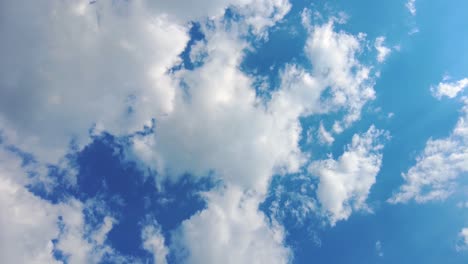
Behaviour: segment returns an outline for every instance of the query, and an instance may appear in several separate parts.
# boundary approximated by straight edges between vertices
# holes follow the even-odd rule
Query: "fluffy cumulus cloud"
[[[206,194],[207,204],[207,209],[196,214],[182,224],[177,242],[180,249],[188,250],[184,257],[184,261],[188,263],[287,263],[291,257],[289,249],[283,246],[283,229],[274,223],[268,222],[265,216],[258,209],[258,198],[255,194],[247,193],[241,189],[234,186],[228,186],[219,192],[211,192]]]
[[[463,251],[468,250],[468,228],[463,228],[460,232],[458,236],[459,236],[459,240],[456,246],[456,250],[459,251]]]
[[[189,38],[186,27],[172,22],[165,14],[151,14],[143,1],[95,1],[93,5],[87,0],[74,1],[48,1],[44,3],[31,3],[27,1],[2,2],[0,32],[5,40],[1,43],[0,54],[3,58],[0,64],[0,124],[10,142],[36,155],[38,159],[48,162],[56,162],[66,151],[71,139],[80,146],[88,142],[88,132],[94,125],[97,130],[104,130],[117,134],[127,133],[140,129],[154,117],[171,110],[174,93],[173,83],[167,73],[168,69],[180,60],[178,56],[184,49]]]
[[[197,136],[206,132],[202,122],[212,125],[212,136],[221,135],[231,127],[230,120],[239,120],[240,128],[232,130],[231,136],[213,139],[203,158],[202,147],[211,140],[207,137],[199,145],[189,146],[186,161],[190,161],[191,154],[200,152],[202,170],[221,154],[215,150],[227,139],[245,134],[252,144],[234,143],[226,153],[235,152],[230,161],[238,160],[237,167],[224,163],[214,168],[228,175],[246,175],[238,181],[264,189],[274,162],[287,160],[283,166],[287,167],[298,159],[288,157],[297,155],[298,126],[279,125],[284,131],[262,131],[275,125],[270,113],[255,106],[255,93],[251,90],[250,79],[237,70],[245,44],[223,32],[208,36],[209,42],[222,48],[207,50],[210,56],[204,67],[195,72],[182,71],[178,79],[169,73],[170,68],[180,62],[179,54],[184,50],[188,40],[186,17],[178,11],[187,10],[186,5],[171,12],[150,12],[152,6],[143,1],[117,1],[112,3],[103,1],[50,1],[43,5],[17,1],[2,4],[3,22],[0,31],[7,41],[2,43],[1,84],[1,129],[5,140],[35,155],[40,162],[57,162],[66,152],[71,140],[80,147],[87,143],[89,130],[93,128],[97,132],[104,130],[118,135],[131,133],[150,123],[152,118],[157,118],[163,125],[158,137],[170,140],[162,153],[169,156],[170,165],[184,164],[184,157],[176,158],[171,149],[178,146],[169,138],[198,141]],[[102,226],[85,237],[85,224],[82,204],[77,201],[67,204],[53,205],[32,194],[24,187],[28,182],[12,182],[20,172],[2,171],[2,211],[13,213],[2,214],[2,226],[9,228],[2,234],[2,255],[11,262],[54,263],[53,249],[61,252],[70,263],[96,263],[104,256],[112,255],[112,249],[105,245],[106,236],[115,222],[111,217],[104,218]],[[238,11],[247,21],[236,29],[240,32],[253,32],[263,37],[265,28],[282,18],[289,9],[288,1],[239,1]],[[154,253],[156,262],[164,263],[166,253],[163,239],[154,227],[145,227],[142,234],[145,249]],[[256,149],[255,145],[261,146],[252,156],[250,167],[254,172],[244,172],[241,165],[243,158],[233,156]],[[178,85],[183,80],[198,91],[190,95],[191,104],[186,104]],[[212,6],[204,16],[222,13],[225,5],[213,1],[202,6]],[[281,147],[269,146],[265,139],[271,132]],[[271,152],[278,156],[267,160],[266,167],[259,151]],[[260,122],[257,128],[249,129],[251,119],[241,120],[252,113],[253,123]],[[200,171],[190,165],[181,168],[196,174]],[[179,129],[187,129],[188,134],[170,136]],[[226,115],[219,116],[211,110],[226,111]],[[11,249],[9,240],[19,242]],[[218,86],[226,87],[213,94]],[[260,180],[253,177],[253,173],[260,175]],[[216,72],[227,64],[225,71]],[[255,169],[256,160],[262,165]],[[213,73],[221,75],[212,80]],[[174,103],[179,103],[178,108],[174,110]],[[188,115],[191,111],[200,115]],[[253,158],[259,153],[260,160]],[[287,118],[282,123],[292,122]],[[260,232],[269,229],[266,225]]]
[[[125,257],[121,256],[109,245],[106,242],[108,232],[112,229],[115,221],[111,216],[105,216],[102,220],[101,224],[93,226],[86,223],[84,212],[86,205],[78,204],[81,207],[69,209],[56,223],[60,229],[60,234],[56,239],[55,250],[62,254],[67,263],[74,263],[78,264],[85,263],[99,263],[103,261],[108,261],[113,262],[125,260]]]
[[[227,29],[223,21],[215,21],[208,27],[201,25],[206,40],[197,43],[191,59],[201,59],[201,66],[191,70],[179,70],[174,77],[183,80],[184,88],[176,91],[173,110],[157,120],[155,133],[135,137],[128,157],[137,160],[159,172],[159,176],[175,180],[185,173],[200,177],[210,175],[222,181],[227,187],[207,194],[207,208],[183,223],[179,231],[179,246],[187,250],[187,262],[195,263],[241,262],[254,259],[262,262],[286,263],[288,250],[282,245],[282,234],[277,227],[268,223],[258,209],[273,175],[297,172],[306,162],[308,155],[300,151],[299,142],[302,129],[300,122],[301,117],[344,110],[345,116],[338,121],[340,126],[347,127],[360,118],[361,109],[366,102],[374,98],[374,92],[369,74],[370,69],[360,63],[357,57],[361,49],[362,35],[356,36],[340,31],[335,31],[333,21],[315,25],[305,19],[304,23],[309,35],[304,50],[313,66],[313,70],[307,70],[298,65],[289,64],[280,73],[281,83],[268,100],[257,96],[253,85],[254,79],[240,70],[245,49],[251,47],[244,37],[243,25],[232,25]],[[366,134],[355,138],[349,155],[370,163],[367,167],[352,168],[347,172],[359,182],[362,177],[356,174],[365,171],[366,184],[358,183],[341,201],[356,209],[364,207],[364,201],[380,165],[380,155],[374,154],[380,148],[371,142],[381,132],[373,128]],[[349,216],[350,212],[336,212],[336,220]],[[320,96],[326,91],[330,93],[329,98]],[[369,148],[366,152],[360,148]],[[238,219],[249,219],[242,222]]]
[[[393,203],[406,202],[413,199],[417,202],[426,202],[432,200],[442,200],[446,198],[456,190],[457,182],[458,178],[465,175],[468,171],[468,108],[466,98],[465,105],[462,113],[454,129],[448,137],[440,139],[429,139],[424,149],[416,161],[415,165],[402,175],[405,182],[389,201]]]
[[[9,153],[2,150],[0,153],[0,208],[2,212],[0,216],[0,254],[6,263],[58,263],[54,258],[52,253],[53,249],[52,239],[58,236],[59,232],[56,223],[59,209],[36,197],[24,188],[21,181],[25,181],[26,175],[21,169],[21,161],[16,157]]]
[[[337,160],[330,158],[325,160],[315,161],[309,166],[309,172],[313,175],[319,178],[319,182],[317,192],[317,197],[324,213],[329,219],[332,226],[338,221],[347,219],[351,214],[353,210],[367,210],[366,200],[371,188],[376,181],[376,177],[380,169],[382,158],[381,150],[383,146],[381,143],[382,138],[387,136],[385,132],[377,129],[372,126],[368,131],[362,134],[354,134],[352,141],[346,148],[344,152]]]
[[[143,248],[148,251],[153,255],[154,264],[166,264],[167,262],[166,258],[169,252],[169,250],[165,244],[165,239],[161,231],[161,227],[156,223],[146,225],[142,230],[142,234],[141,234],[143,242]]]
[[[437,86],[433,86],[431,87],[431,91],[436,98],[440,99],[443,97],[454,98],[466,88],[468,87],[468,78],[464,78],[457,81],[451,82],[444,81],[439,83]]]
[[[168,175],[177,176],[187,172],[203,176],[213,171],[226,181],[263,192],[272,173],[293,172],[303,163],[304,157],[298,147],[301,129],[299,118],[313,114],[343,110],[347,113],[341,123],[346,126],[359,119],[362,107],[369,100],[374,99],[374,91],[369,76],[369,68],[360,64],[356,57],[360,47],[359,39],[347,33],[334,31],[332,21],[318,26],[306,25],[310,32],[305,51],[314,67],[311,72],[296,65],[287,65],[281,74],[281,83],[279,89],[271,95],[271,100],[265,102],[256,96],[252,78],[238,69],[244,55],[244,49],[249,46],[241,37],[239,31],[205,29],[206,40],[205,47],[199,49],[205,51],[205,59],[202,66],[193,70],[183,70],[177,73],[177,77],[183,80],[186,90],[177,90],[174,102],[174,110],[158,120],[154,135],[138,137],[134,140],[133,153],[147,164],[153,164],[154,169]],[[324,99],[320,95],[325,91],[329,91],[331,96]]]
[[[36,155],[45,162],[56,162],[65,152],[70,141],[82,146],[88,142],[88,130],[94,126],[96,130],[105,130],[117,135],[133,132],[149,124],[152,119],[172,110],[175,91],[175,87],[168,70],[181,61],[179,55],[185,48],[189,39],[188,30],[190,19],[207,16],[220,16],[229,5],[237,6],[246,21],[245,30],[252,28],[256,34],[265,34],[265,29],[283,17],[290,7],[288,1],[251,1],[247,0],[231,1],[203,1],[188,8],[185,1],[49,1],[45,3],[30,3],[26,1],[2,2],[0,31],[4,40],[0,45],[0,54],[3,58],[0,64],[0,123],[3,131],[7,131],[11,142]],[[20,17],[29,17],[25,21]]]
[[[385,60],[389,55],[391,51],[392,50],[384,45],[385,39],[385,37],[381,36],[376,38],[374,46],[378,53],[377,56],[377,61],[381,63],[385,61]]]
[[[252,88],[252,80],[238,69],[245,43],[237,39],[233,39],[226,31],[207,32],[207,49],[208,56],[203,66],[192,71],[180,71],[180,75],[189,89],[185,95],[181,90],[176,99],[177,107],[168,115],[158,120],[157,133],[135,139],[134,152],[144,159],[147,164],[154,164],[156,170],[167,175],[177,177],[189,171],[195,176],[207,176],[212,170],[225,181],[241,186],[265,192],[269,178],[275,167],[293,171],[299,167],[302,156],[298,147],[300,128],[296,116],[278,115],[263,107]]]
[[[358,56],[362,51],[365,34],[361,33],[355,36],[343,31],[338,31],[334,29],[334,21],[333,19],[326,23],[315,25],[310,20],[310,11],[306,10],[303,13],[303,22],[309,33],[309,37],[306,42],[305,51],[313,66],[311,74],[313,78],[322,88],[328,87],[327,91],[332,95],[319,103],[322,104],[316,108],[325,113],[342,109],[346,110],[346,114],[343,119],[336,123],[336,127],[335,131],[342,131],[343,127],[347,127],[360,118],[361,111],[366,102],[375,98],[375,92],[373,88],[373,80],[369,77],[370,68],[359,61]]]

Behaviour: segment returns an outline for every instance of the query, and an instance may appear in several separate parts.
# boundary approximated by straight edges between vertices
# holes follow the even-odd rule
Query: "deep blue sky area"
[[[77,183],[67,194],[83,201],[91,199],[99,204],[95,208],[91,208],[86,215],[87,221],[92,225],[100,225],[105,217],[102,213],[103,209],[110,211],[116,218],[118,223],[108,234],[107,238],[111,246],[125,255],[137,258],[142,258],[152,262],[152,256],[141,247],[142,241],[140,233],[141,227],[148,221],[157,220],[161,226],[164,234],[168,235],[184,220],[205,207],[204,201],[199,197],[198,193],[210,189],[213,185],[209,179],[197,181],[190,180],[188,175],[181,178],[177,183],[165,182],[157,190],[155,181],[156,175],[148,175],[141,171],[133,163],[124,161],[123,146],[125,139],[119,140],[111,135],[105,134],[93,138],[93,142],[84,149],[70,158],[74,161],[79,169],[77,177]],[[57,186],[55,190],[59,192],[67,186]],[[102,209],[102,203],[107,207]]]
[[[0,3],[0,38],[9,40],[0,46],[0,54],[8,63],[0,62],[0,210],[6,211],[0,221],[0,263],[201,263],[317,263],[378,264],[382,263],[468,264],[468,136],[466,123],[468,75],[468,1],[416,0],[375,1],[359,0],[222,1],[126,2],[128,1],[55,1],[47,7],[17,3]],[[375,91],[375,98],[364,98],[364,84],[358,82],[357,65],[370,69],[365,83]],[[364,101],[356,119],[340,131],[332,128],[360,103]],[[447,196],[439,193],[424,202],[417,198],[436,189],[449,191]],[[391,201],[406,190],[414,195],[404,201]],[[388,54],[379,62],[378,38]],[[317,34],[333,21],[332,34]],[[453,95],[441,93],[444,86],[459,90]],[[340,87],[348,101],[340,106]],[[320,63],[333,64],[322,73]],[[316,43],[318,53],[306,43]],[[373,127],[383,135],[370,134]],[[433,140],[440,144],[427,149]],[[292,65],[297,75],[289,76]],[[6,13],[22,15],[21,20]],[[36,41],[25,45],[27,37]],[[17,244],[16,252],[8,244]],[[350,91],[356,82],[357,91]]]

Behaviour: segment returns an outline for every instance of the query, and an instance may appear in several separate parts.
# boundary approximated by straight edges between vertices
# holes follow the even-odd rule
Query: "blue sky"
[[[466,1],[399,0],[382,2],[366,0],[344,1],[271,0],[133,1],[76,0],[35,3],[21,0],[0,3],[0,57],[0,188],[0,263],[433,263],[468,263],[468,100],[465,89],[468,85],[468,26]]]

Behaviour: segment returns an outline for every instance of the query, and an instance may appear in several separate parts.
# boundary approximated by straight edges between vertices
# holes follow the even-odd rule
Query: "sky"
[[[0,263],[189,263],[269,263],[274,264],[297,263],[448,263],[468,263],[468,47],[467,0],[324,1],[298,0],[111,0],[55,0],[45,1],[0,0],[0,205]]]

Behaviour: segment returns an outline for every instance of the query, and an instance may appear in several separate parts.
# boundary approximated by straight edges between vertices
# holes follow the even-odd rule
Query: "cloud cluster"
[[[3,19],[0,31],[7,41],[2,42],[0,51],[3,58],[0,68],[1,83],[0,98],[0,122],[3,139],[9,143],[31,153],[41,162],[55,163],[65,154],[71,141],[81,148],[88,142],[90,128],[97,132],[104,130],[117,135],[130,134],[149,124],[151,120],[172,112],[179,80],[170,74],[169,69],[180,62],[179,54],[184,50],[189,39],[187,20],[179,11],[190,10],[181,5],[173,11],[170,7],[163,12],[151,13],[152,8],[159,9],[143,1],[118,1],[114,2],[96,1],[51,1],[44,4],[17,1],[2,4],[1,14]],[[104,256],[112,255],[112,249],[105,245],[106,235],[112,228],[115,221],[108,217],[103,219],[103,225],[85,237],[85,224],[83,214],[83,204],[77,201],[70,201],[64,204],[54,205],[36,196],[25,188],[26,182],[16,182],[23,173],[17,161],[14,171],[3,165],[11,162],[2,159],[2,211],[12,213],[3,214],[2,225],[9,228],[3,231],[2,254],[8,262],[55,263],[54,250],[61,252],[70,263],[96,263]],[[244,17],[246,22],[237,30],[246,32],[251,29],[256,34],[265,36],[264,29],[283,17],[289,9],[288,1],[240,1],[238,10]],[[225,120],[235,119],[237,110],[247,115],[255,97],[245,84],[248,80],[235,67],[231,67],[200,95],[199,107],[205,107],[202,96],[209,97],[217,85],[234,82],[229,91],[221,91],[215,101],[229,100],[229,93],[241,93],[236,98],[245,98],[247,103],[232,106],[232,116],[227,116]],[[156,229],[147,227],[143,230],[144,248],[154,252],[156,261],[162,262],[165,257],[164,244]],[[189,15],[202,16],[221,15],[227,4],[220,1],[207,1],[206,5],[198,5],[202,13]],[[212,67],[222,68],[230,60],[239,66],[239,53],[229,58],[221,53],[216,53]],[[226,44],[226,54],[232,45],[229,36],[226,40],[221,38],[220,45]],[[196,73],[186,73],[185,79],[196,78]],[[9,248],[7,240],[17,242],[15,248]],[[210,68],[205,70],[205,79],[210,79]],[[259,111],[257,119],[268,113]],[[287,143],[288,139],[283,140],[280,131],[278,139]],[[178,113],[192,110],[188,109],[177,109]],[[244,86],[244,92],[238,90],[237,86]],[[261,167],[259,174],[265,175]],[[191,98],[195,103],[196,95]]]
[[[275,167],[291,171],[297,170],[301,162],[301,155],[298,145],[300,129],[296,116],[272,111],[263,107],[252,88],[252,80],[238,69],[245,43],[235,40],[227,33],[218,31],[207,37],[208,48],[208,56],[203,66],[192,71],[183,71],[179,73],[189,89],[188,96],[180,93],[176,100],[177,106],[170,114],[158,120],[155,134],[135,139],[135,152],[144,159],[146,164],[154,164],[156,170],[171,177],[178,177],[187,172],[200,177],[206,176],[212,171],[226,182],[260,191],[265,193],[269,178]]]
[[[374,98],[374,92],[369,75],[369,68],[360,64],[356,57],[360,49],[359,39],[344,32],[334,32],[333,23],[329,22],[322,25],[313,26],[307,23],[310,32],[305,51],[314,67],[310,72],[297,65],[287,65],[281,74],[281,83],[279,89],[271,94],[271,101],[265,102],[256,96],[252,78],[239,70],[244,50],[249,45],[233,30],[228,31],[208,29],[204,32],[206,37],[205,47],[201,48],[206,54],[202,66],[193,70],[182,70],[175,76],[183,81],[185,90],[178,90],[175,97],[174,110],[158,120],[156,127],[157,133],[135,138],[133,150],[135,155],[160,173],[176,177],[187,172],[204,177],[212,171],[225,181],[256,190],[264,193],[269,178],[275,173],[296,171],[304,161],[304,154],[300,152],[298,145],[302,128],[299,122],[300,117],[321,113],[327,113],[343,109],[347,111],[344,120],[337,126],[348,126],[360,118],[361,109],[366,102]],[[324,99],[320,97],[325,90],[332,95]]]
[[[302,152],[299,146],[302,131],[301,118],[316,114],[343,113],[329,133],[321,123],[319,130],[323,143],[333,143],[333,133],[340,133],[359,119],[364,105],[375,97],[371,68],[359,61],[365,34],[354,35],[335,29],[334,18],[324,23],[311,23],[309,10],[302,13],[303,23],[308,35],[303,51],[312,66],[310,70],[292,62],[281,69],[279,87],[271,87],[271,99],[257,96],[254,86],[255,78],[242,71],[241,66],[246,50],[254,48],[253,41],[266,41],[269,29],[284,17],[292,6],[287,0],[245,0],[221,1],[205,0],[190,8],[180,1],[49,1],[45,3],[31,3],[22,0],[2,4],[0,31],[5,40],[0,45],[0,128],[6,141],[34,155],[40,163],[57,163],[67,152],[70,144],[81,148],[89,142],[89,134],[105,131],[115,135],[132,135],[131,149],[127,149],[127,158],[157,172],[157,180],[169,179],[176,182],[184,173],[196,177],[213,176],[222,186],[205,194],[207,208],[183,222],[174,241],[176,252],[187,250],[186,261],[190,263],[252,262],[265,263],[288,263],[290,251],[283,243],[284,235],[281,227],[267,219],[258,209],[265,196],[272,176],[297,172],[309,163],[309,154]],[[25,188],[28,183],[18,161],[7,166],[10,157],[2,158],[1,207],[12,212],[13,217],[2,217],[2,225],[18,227],[5,231],[6,237],[19,243],[15,250],[2,242],[2,250],[11,262],[55,262],[54,250],[64,254],[70,263],[94,263],[105,258],[121,259],[106,242],[106,236],[116,223],[115,219],[108,215],[102,219],[102,225],[89,228],[83,216],[84,204],[74,199],[54,205],[39,198]],[[320,179],[317,196],[332,224],[349,217],[352,211],[365,208],[365,201],[380,167],[381,159],[379,137],[384,133],[372,126],[365,134],[355,136],[340,158],[313,162],[309,170]],[[149,224],[142,229],[143,248],[153,254],[156,263],[165,263],[169,249],[158,225]],[[199,19],[204,38],[193,45],[190,56],[195,69],[173,68],[182,62],[180,55],[187,47],[189,40],[189,21]],[[145,126],[150,126],[155,119],[154,132],[134,134]],[[226,7],[234,12],[234,18],[223,17]],[[33,223],[23,219],[37,219]],[[34,239],[25,239],[33,234]]]
[[[240,70],[245,48],[251,47],[243,36],[242,25],[231,25],[227,30],[223,22],[214,21],[209,27],[202,25],[205,41],[197,43],[196,52],[203,52],[203,56],[192,55],[192,59],[201,59],[195,69],[178,71],[174,77],[183,81],[184,88],[176,91],[173,110],[157,120],[155,133],[135,137],[128,156],[152,167],[160,176],[175,180],[185,173],[198,177],[212,176],[220,180],[225,187],[207,194],[207,208],[183,223],[177,240],[180,247],[188,251],[187,262],[192,263],[212,263],[256,259],[260,262],[286,263],[288,250],[282,246],[282,233],[269,223],[258,209],[273,175],[297,172],[307,161],[308,155],[300,151],[299,142],[302,129],[300,122],[301,117],[344,110],[346,116],[337,123],[343,129],[359,119],[363,105],[374,98],[374,92],[369,74],[370,69],[360,63],[357,57],[361,49],[362,37],[335,31],[333,22],[316,25],[304,21],[309,34],[304,50],[314,68],[307,70],[298,65],[289,64],[281,72],[280,86],[271,95],[269,100],[256,96],[253,78]],[[369,190],[373,184],[380,165],[381,155],[377,153],[381,146],[374,142],[383,133],[372,127],[365,135],[356,135],[346,157],[337,164],[348,163],[348,157],[358,161],[357,167],[346,169],[339,181],[345,181],[354,177],[354,184],[344,197],[338,192],[329,195],[338,195],[342,208],[330,209],[334,214],[331,218],[333,222],[347,218],[351,213],[349,208],[362,209]],[[329,92],[330,97],[321,97],[325,91]],[[200,243],[204,239],[218,242]],[[263,250],[253,250],[260,246],[256,243],[262,244]],[[241,224],[238,219],[249,219]]]
[[[253,28],[256,33],[265,35],[265,28],[283,17],[290,7],[288,1],[204,1],[189,8],[180,1],[95,1],[91,4],[88,0],[74,1],[49,1],[45,4],[18,1],[2,4],[1,15],[3,19],[0,30],[5,41],[0,44],[0,54],[3,58],[0,64],[0,124],[9,141],[47,162],[55,162],[64,155],[71,140],[80,147],[89,142],[89,130],[93,127],[98,131],[106,130],[116,135],[132,133],[149,124],[152,118],[156,118],[172,110],[176,86],[168,73],[169,69],[181,61],[179,56],[189,42],[188,29],[189,19],[220,16],[229,5],[238,5],[247,22],[244,31]],[[28,17],[27,21],[20,18]]]
[[[89,142],[89,130],[93,127],[97,130],[105,130],[117,135],[130,133],[140,129],[153,118],[171,110],[175,89],[171,79],[166,73],[176,63],[180,61],[179,55],[184,49],[189,38],[186,26],[173,23],[165,14],[151,14],[143,1],[97,1],[91,5],[88,0],[72,1],[48,1],[44,3],[32,3],[22,0],[2,4],[0,32],[5,40],[0,45],[0,54],[3,58],[0,65],[0,126],[11,143],[35,155],[39,160],[54,163],[64,155],[71,140],[80,147]]]
[[[105,243],[107,234],[112,229],[113,221],[112,217],[106,215],[101,226],[90,226],[85,223],[83,210],[87,206],[74,198],[54,204],[40,198],[32,193],[24,186],[30,184],[30,179],[22,164],[22,160],[15,154],[1,147],[0,152],[0,209],[1,213],[0,218],[0,253],[3,262],[10,263],[62,263],[55,258],[55,253],[59,252],[66,257],[69,263],[97,263],[105,256],[112,259],[119,256]]]
[[[258,207],[261,197],[251,193],[247,193],[237,186],[228,186],[224,189],[206,194],[207,204],[207,209],[196,214],[182,223],[177,240],[180,248],[188,249],[184,262],[198,264],[209,263],[287,263],[291,257],[291,251],[283,246],[283,229],[275,223],[269,223],[262,212],[258,211]]]
[[[350,34],[343,31],[335,31],[333,19],[324,24],[317,25],[313,25],[309,19],[310,11],[307,10],[303,12],[303,23],[309,32],[309,36],[306,42],[305,51],[313,66],[311,76],[323,90],[328,87],[327,91],[332,95],[319,103],[321,104],[315,107],[324,113],[343,109],[347,112],[343,119],[335,124],[335,131],[339,131],[350,126],[354,122],[359,120],[362,108],[366,102],[375,99],[375,92],[373,88],[373,81],[370,75],[370,67],[364,65],[359,61],[358,57],[362,51],[362,43],[366,34],[360,33],[356,36]]]

